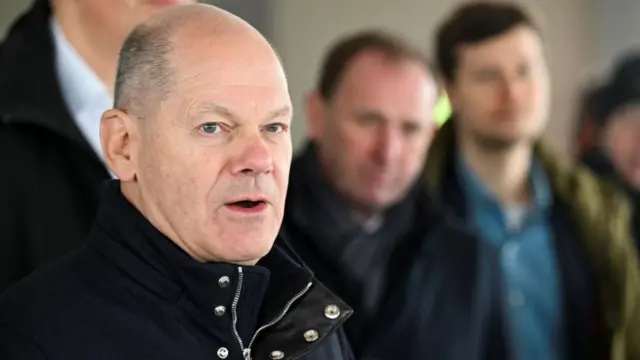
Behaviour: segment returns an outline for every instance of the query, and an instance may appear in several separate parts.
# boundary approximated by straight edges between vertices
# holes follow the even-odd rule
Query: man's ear
[[[137,150],[139,139],[139,127],[137,123],[138,119],[134,119],[131,115],[124,111],[116,109],[111,109],[103,113],[100,126],[100,133],[101,143],[106,162],[110,170],[122,181],[131,181],[135,180],[137,165]]]
[[[325,101],[317,91],[313,91],[306,96],[305,101],[305,112],[307,123],[307,130],[308,138],[312,140],[316,139],[321,136],[321,135],[324,130],[325,106],[326,108]]]

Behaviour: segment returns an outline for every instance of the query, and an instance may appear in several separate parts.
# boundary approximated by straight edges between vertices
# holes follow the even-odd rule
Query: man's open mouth
[[[230,203],[227,205],[234,206],[249,209],[257,207],[261,205],[265,204],[265,201],[259,200],[255,201],[249,200],[241,200],[243,201],[232,202],[234,203]]]
[[[268,204],[266,200],[262,200],[261,198],[256,198],[252,199],[247,199],[230,202],[226,204],[227,208],[237,213],[253,213],[253,214],[262,212],[266,208]]]

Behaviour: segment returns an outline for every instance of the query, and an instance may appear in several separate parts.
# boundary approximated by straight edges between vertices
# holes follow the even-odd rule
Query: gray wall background
[[[0,0],[0,38],[4,38],[7,29],[16,18],[16,16],[26,10],[30,6],[31,2],[30,0]]]
[[[594,26],[595,30],[594,42],[595,46],[593,60],[596,70],[607,70],[613,57],[620,54],[635,49],[640,49],[640,0],[589,0],[590,5],[595,16]]]
[[[271,0],[210,0],[206,1],[200,1],[218,6],[241,17],[250,23],[260,31],[266,38],[272,38],[272,31],[271,22],[272,18],[271,10],[273,5]]]

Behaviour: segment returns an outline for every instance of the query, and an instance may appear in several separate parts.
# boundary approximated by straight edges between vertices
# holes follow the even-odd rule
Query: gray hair
[[[135,116],[142,118],[153,115],[157,109],[160,102],[166,99],[173,88],[175,81],[175,72],[171,65],[170,54],[173,48],[171,26],[165,22],[161,24],[142,24],[135,28],[127,37],[120,51],[114,93],[114,107],[118,109],[127,110]]]

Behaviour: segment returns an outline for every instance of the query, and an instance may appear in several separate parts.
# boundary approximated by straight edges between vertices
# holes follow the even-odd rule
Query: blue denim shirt
[[[501,260],[506,286],[510,322],[518,358],[522,360],[560,360],[565,358],[564,314],[559,270],[553,238],[553,231],[548,217],[552,207],[553,197],[546,172],[537,162],[533,163],[530,178],[534,194],[532,202],[519,208],[507,209],[497,202],[466,165],[462,158],[458,158],[456,165],[460,183],[464,189],[467,202],[467,222],[476,229],[483,238],[501,249]],[[522,220],[519,225],[510,224],[509,213],[520,213]]]

